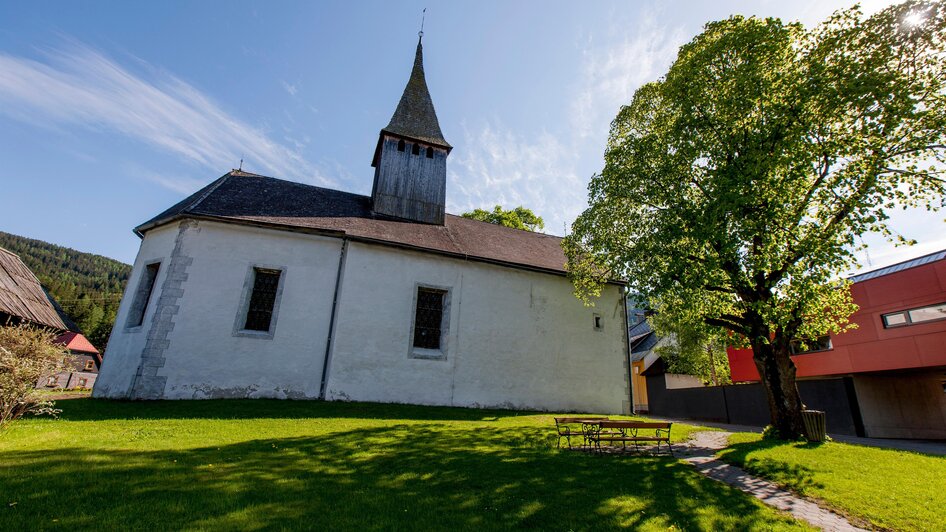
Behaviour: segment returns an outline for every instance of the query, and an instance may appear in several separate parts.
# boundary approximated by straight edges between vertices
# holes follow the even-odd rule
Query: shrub
[[[37,381],[46,376],[60,372],[64,367],[66,352],[64,347],[53,342],[54,336],[47,331],[27,325],[20,325],[12,327],[0,327],[0,430],[9,423],[27,413],[54,415],[58,413],[52,401],[44,399],[35,388]]]

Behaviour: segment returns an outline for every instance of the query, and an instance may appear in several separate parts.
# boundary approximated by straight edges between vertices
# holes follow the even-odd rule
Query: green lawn
[[[730,437],[731,446],[718,454],[723,460],[740,465],[750,472],[769,479],[798,493],[821,500],[843,513],[881,528],[900,530],[946,530],[946,457],[935,456],[832,442],[817,444],[762,441],[758,434],[739,433]]]
[[[512,412],[370,404],[280,401],[216,401],[129,403],[81,399],[60,402],[61,419],[24,419],[0,435],[0,531],[32,528],[163,529],[501,529],[517,527],[565,530],[621,527],[650,530],[674,528],[691,530],[786,529],[803,527],[740,492],[704,478],[676,459],[639,456],[595,456],[555,449],[551,415]],[[693,427],[674,425],[674,440],[684,440]]]

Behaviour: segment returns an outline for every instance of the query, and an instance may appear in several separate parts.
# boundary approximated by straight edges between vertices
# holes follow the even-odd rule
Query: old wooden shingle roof
[[[396,109],[389,123],[381,132],[388,133],[413,139],[450,149],[450,144],[444,139],[426,82],[423,64],[422,45],[420,39],[417,45],[413,67],[410,77]]]
[[[389,245],[461,258],[559,274],[565,274],[565,258],[559,237],[504,227],[447,214],[443,226],[404,221],[373,213],[370,207],[370,197],[233,170],[135,229],[139,237],[152,228],[185,217],[328,234],[360,241]]]
[[[39,281],[17,255],[0,247],[0,311],[20,319],[58,329],[64,330],[69,328],[63,321],[42,287]]]

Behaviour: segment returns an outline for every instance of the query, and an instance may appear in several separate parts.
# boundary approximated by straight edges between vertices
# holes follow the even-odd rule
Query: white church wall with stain
[[[380,246],[352,243],[349,248],[338,310],[339,317],[328,380],[327,398],[423,404],[620,413],[627,399],[625,358],[624,311],[619,287],[608,285],[595,308],[586,308],[572,294],[572,286],[565,277],[527,271]],[[412,358],[411,326],[414,316],[414,296],[418,285],[449,288],[449,330],[445,338],[446,350],[443,360]],[[602,328],[594,328],[594,315],[600,315]]]
[[[168,376],[164,397],[172,399],[235,397],[318,398],[341,242],[334,238],[200,221],[201,230],[187,241],[187,251],[195,259],[189,270],[179,315],[187,318],[179,319],[172,333],[163,374]],[[243,321],[241,302],[252,285],[252,277],[247,274],[255,266],[282,270],[282,285],[271,336],[239,334]]]
[[[175,223],[151,230],[142,241],[120,304],[113,329],[109,338],[100,373],[94,385],[93,397],[122,398],[128,397],[134,377],[138,368],[150,325],[154,316],[155,303],[160,295],[160,288],[167,274],[167,264],[179,229]],[[158,261],[162,262],[141,326],[132,328],[126,327],[128,316],[146,264],[150,264]]]

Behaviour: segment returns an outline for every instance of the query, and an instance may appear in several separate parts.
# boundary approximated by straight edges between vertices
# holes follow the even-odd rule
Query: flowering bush
[[[58,413],[52,401],[44,399],[35,388],[36,383],[42,378],[62,371],[65,361],[66,351],[64,347],[53,342],[54,336],[47,331],[27,325],[21,325],[10,327],[0,327],[0,430],[9,423],[27,413],[54,415]]]

